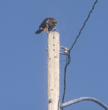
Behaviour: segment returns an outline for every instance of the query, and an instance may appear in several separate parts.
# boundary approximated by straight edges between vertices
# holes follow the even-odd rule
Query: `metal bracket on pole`
[[[70,50],[66,47],[62,46],[60,48],[60,54],[66,55],[67,53],[68,55],[68,50]],[[63,49],[63,52],[61,52],[61,49]]]

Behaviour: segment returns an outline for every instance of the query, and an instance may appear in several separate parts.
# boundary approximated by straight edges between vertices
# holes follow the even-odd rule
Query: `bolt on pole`
[[[60,51],[59,42],[59,33],[57,32],[49,32],[48,35],[48,50],[47,48],[48,52],[48,91],[47,89],[48,95],[48,99],[47,104],[48,110],[60,110],[59,101],[59,55]]]

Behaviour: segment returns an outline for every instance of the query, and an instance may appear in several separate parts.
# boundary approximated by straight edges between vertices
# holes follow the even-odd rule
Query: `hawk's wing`
[[[46,23],[48,19],[47,17],[45,20],[44,18],[44,20],[39,27],[39,28],[43,28],[43,30],[46,26]]]

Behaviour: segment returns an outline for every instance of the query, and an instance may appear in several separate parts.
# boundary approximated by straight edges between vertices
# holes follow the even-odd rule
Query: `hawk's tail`
[[[38,34],[42,32],[43,30],[44,29],[39,29],[34,33],[37,34]]]

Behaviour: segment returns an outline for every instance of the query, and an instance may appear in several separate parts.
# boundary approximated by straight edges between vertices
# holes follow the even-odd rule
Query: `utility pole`
[[[47,104],[48,110],[59,110],[60,106],[59,105],[59,55],[60,51],[59,42],[59,33],[57,32],[49,32],[48,35],[48,91],[47,89],[48,93],[48,99]]]
[[[103,103],[97,99],[92,97],[79,97],[81,98],[71,100],[71,101],[60,104],[59,101],[59,54],[64,54],[64,55],[68,53],[68,49],[67,48],[62,46],[60,47],[59,44],[59,33],[57,32],[52,32],[48,33],[48,91],[47,89],[48,93],[48,99],[47,104],[48,110],[60,110],[60,108],[63,108],[70,105],[77,103],[81,101],[92,101],[96,103],[102,107],[106,110],[108,110],[108,106]],[[60,52],[60,48],[65,50],[62,52]]]

